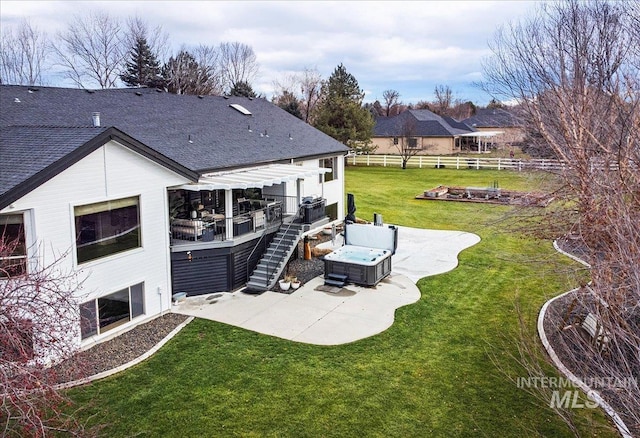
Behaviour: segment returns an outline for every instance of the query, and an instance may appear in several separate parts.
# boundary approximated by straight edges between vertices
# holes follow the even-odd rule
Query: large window
[[[337,220],[338,219],[337,214],[338,210],[338,206],[337,202],[329,205],[328,204],[325,208],[325,215],[328,216],[331,221]]]
[[[106,332],[130,321],[136,317],[144,314],[144,284],[140,283],[100,298],[80,304],[81,324],[81,333],[83,339],[90,336]]]
[[[74,207],[77,255],[78,264],[135,248],[140,247],[141,243],[139,211],[139,197],[132,197],[122,199]]]
[[[8,214],[6,215],[0,215],[0,278],[11,277],[26,274],[26,264],[27,256],[23,214]]]
[[[334,180],[338,178],[337,172],[336,159],[334,158],[319,159],[319,167],[331,169],[332,171],[324,174],[324,182],[328,182]],[[323,182],[323,175],[320,175],[320,182]]]
[[[418,147],[418,143],[417,138],[409,138],[408,141],[408,147],[411,148],[416,148]]]

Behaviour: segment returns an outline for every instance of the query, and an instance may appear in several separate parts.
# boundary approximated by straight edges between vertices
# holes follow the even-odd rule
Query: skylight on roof
[[[242,105],[236,104],[230,104],[229,106],[233,108],[241,113],[245,115],[252,115],[252,113],[244,107]]]

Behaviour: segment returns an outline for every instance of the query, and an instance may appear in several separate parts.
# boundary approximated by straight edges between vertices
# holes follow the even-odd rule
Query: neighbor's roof
[[[396,116],[377,118],[374,130],[374,136],[379,137],[398,137],[407,135],[421,137],[448,137],[455,136],[474,131],[474,129],[449,117],[442,117],[428,110],[408,110],[403,112]]]
[[[0,126],[52,126],[63,127],[92,126],[92,113],[99,112],[102,126],[113,126],[179,164],[193,171],[203,172],[317,156],[346,153],[347,147],[264,99],[236,97],[177,95],[146,88],[111,89],[90,91],[80,89],[15,86],[0,86]],[[243,114],[242,108],[251,114]],[[232,105],[241,105],[237,110]]]
[[[474,116],[473,116],[462,121],[467,125],[473,127],[494,128],[502,128],[519,126],[516,116],[511,112],[504,109],[496,108],[494,109],[479,109]]]

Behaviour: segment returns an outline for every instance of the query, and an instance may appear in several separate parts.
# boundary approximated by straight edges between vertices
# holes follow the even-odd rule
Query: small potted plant
[[[289,290],[291,283],[290,278],[287,276],[286,275],[283,279],[279,280],[279,285],[280,289],[284,291]]]
[[[301,284],[299,280],[294,276],[295,277],[291,277],[291,288],[294,289],[294,290],[299,288]]]

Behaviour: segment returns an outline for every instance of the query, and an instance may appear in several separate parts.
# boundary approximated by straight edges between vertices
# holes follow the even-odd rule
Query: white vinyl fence
[[[540,170],[556,171],[565,169],[565,164],[556,160],[544,159],[529,159],[527,160],[504,158],[463,157],[459,156],[438,156],[416,155],[408,160],[407,167],[420,168],[437,168],[470,169],[514,170],[518,171],[535,169]],[[398,155],[369,155],[363,154],[361,155],[351,155],[347,157],[347,164],[355,166],[372,166],[395,167],[402,167],[402,157]]]

